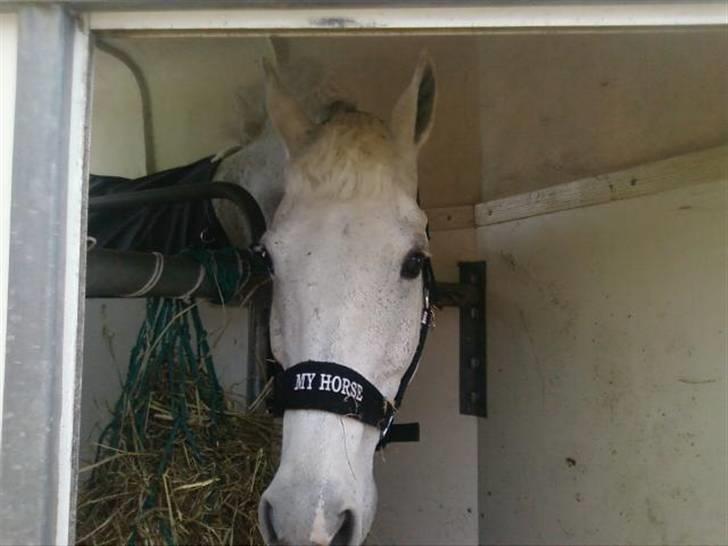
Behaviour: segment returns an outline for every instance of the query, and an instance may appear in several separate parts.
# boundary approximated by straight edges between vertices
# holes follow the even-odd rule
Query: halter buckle
[[[380,438],[380,442],[378,443],[382,444],[383,441],[386,437],[394,421],[395,417],[395,413],[393,412],[388,419],[386,425],[381,429]]]
[[[273,276],[274,272],[272,261],[270,256],[265,246],[260,243],[255,243],[257,244],[251,245],[250,250],[254,256],[255,256],[263,263],[269,274],[269,275]]]
[[[427,325],[431,322],[432,315],[429,292],[427,289],[424,294],[424,306],[421,321],[421,325]]]

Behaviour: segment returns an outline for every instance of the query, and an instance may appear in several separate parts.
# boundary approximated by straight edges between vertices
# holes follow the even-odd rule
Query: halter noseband
[[[418,367],[434,314],[431,297],[436,285],[430,259],[425,259],[422,270],[423,302],[418,343],[411,361],[403,376],[393,401],[387,399],[375,385],[353,369],[335,362],[315,361],[304,361],[284,370],[279,363],[275,374],[273,395],[269,402],[269,407],[274,415],[282,416],[286,409],[314,409],[342,415],[380,429],[379,449],[394,439],[393,421],[400,406],[406,390]],[[272,265],[265,248],[259,245],[252,250],[267,266],[272,273]],[[407,436],[411,429],[406,425],[402,425],[402,436]]]

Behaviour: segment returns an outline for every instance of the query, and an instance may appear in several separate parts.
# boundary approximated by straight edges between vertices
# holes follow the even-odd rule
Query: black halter
[[[393,425],[395,415],[401,404],[406,390],[418,367],[434,314],[431,301],[436,285],[430,259],[425,259],[422,270],[423,302],[418,343],[411,361],[402,378],[394,400],[389,400],[367,379],[353,369],[335,362],[315,361],[304,361],[284,370],[278,362],[275,374],[273,395],[269,400],[269,407],[274,415],[281,416],[288,409],[316,409],[349,417],[378,428],[380,433],[379,449],[391,441],[399,440],[416,439],[419,433],[417,425]],[[272,265],[265,249],[258,245],[253,251],[266,262],[272,274]]]

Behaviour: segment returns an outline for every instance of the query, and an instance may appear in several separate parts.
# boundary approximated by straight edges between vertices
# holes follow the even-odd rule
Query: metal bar
[[[265,231],[265,219],[255,199],[243,187],[227,182],[212,182],[212,183],[184,185],[132,192],[117,193],[89,198],[89,208],[95,210],[103,210],[136,207],[159,204],[196,201],[211,199],[226,199],[232,202],[238,207],[245,222],[246,238],[251,244],[258,241]]]
[[[13,130],[15,106],[15,86],[17,51],[17,19],[15,15],[0,13],[0,83],[0,132],[0,445],[2,445],[2,406],[4,387],[4,374],[6,331],[6,320],[8,277],[8,260],[10,241],[10,206],[12,171],[13,139]]]
[[[248,192],[238,185],[222,182],[215,182],[101,196],[90,199],[90,207],[98,210],[151,205],[164,203],[194,201],[218,198],[227,199],[238,207],[245,226],[245,240],[252,244],[258,241],[265,231],[265,219],[256,201]],[[89,254],[89,266],[87,290],[88,297],[122,297],[138,290],[153,275],[156,259],[152,254],[100,252],[95,251]],[[242,302],[250,296],[248,320],[247,396],[250,404],[259,395],[265,382],[265,364],[270,352],[268,329],[270,302],[270,287],[268,281],[268,271],[254,270],[249,284],[253,290],[237,295]],[[199,264],[187,257],[165,257],[166,267],[156,286],[145,296],[161,296],[174,297],[189,293],[197,281],[199,274]],[[204,284],[192,294],[196,297],[216,297],[218,288],[206,278]]]
[[[163,268],[158,280],[148,292],[134,296],[124,296],[137,292],[148,283],[154,275],[158,259],[151,253],[94,249],[89,252],[87,259],[86,298],[160,297],[179,297],[186,295],[193,297],[213,299],[219,297],[219,290],[215,280],[205,275],[200,263],[191,257],[184,255],[162,256]],[[242,301],[255,288],[268,281],[269,277],[266,271],[252,260],[242,266],[251,269],[251,276],[247,282],[248,290],[241,286],[242,291],[238,296]],[[218,263],[224,268],[239,269],[238,261],[233,257],[217,257]]]
[[[73,532],[69,525],[72,515],[74,440],[78,416],[73,412],[77,398],[79,309],[80,244],[83,231],[81,220],[85,178],[83,174],[86,98],[82,90],[88,86],[88,37],[64,8],[51,6],[23,6],[18,12],[19,29],[17,87],[11,203],[7,348],[5,367],[5,389],[2,412],[3,434],[0,456],[0,544],[52,544],[73,542]]]
[[[461,414],[487,417],[486,328],[485,301],[486,262],[479,262],[463,262],[459,263],[461,284],[474,288],[473,294],[479,295],[477,301],[468,301],[466,305],[460,307],[460,368],[459,372],[460,388],[460,410]]]
[[[154,273],[156,262],[155,256],[151,253],[97,249],[88,252],[87,264],[86,298],[122,298],[137,291],[146,284]],[[139,297],[178,297],[187,293],[199,283],[200,287],[190,295],[202,298],[215,298],[218,294],[214,281],[207,278],[198,283],[199,263],[188,255],[163,256],[164,268],[160,279],[149,292]],[[464,308],[470,306],[479,305],[482,299],[479,286],[462,283],[438,283],[434,304],[440,307],[451,306]],[[253,272],[250,282],[256,286],[266,281],[268,273],[255,262],[250,262]],[[237,262],[229,258],[227,267],[237,267]]]
[[[139,91],[141,102],[145,157],[145,163],[146,173],[149,174],[156,172],[155,136],[151,106],[151,95],[148,83],[141,68],[128,53],[101,40],[97,39],[95,43],[96,48],[116,59],[127,67],[135,81]]]

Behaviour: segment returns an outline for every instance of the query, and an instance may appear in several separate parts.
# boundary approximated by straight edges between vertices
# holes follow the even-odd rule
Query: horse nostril
[[[273,506],[266,500],[262,498],[259,512],[259,516],[263,538],[267,544],[274,544],[278,543],[278,539],[273,522]]]
[[[319,512],[313,517],[314,523],[305,524],[309,519],[304,511],[303,517],[287,517],[287,507],[275,505],[269,499],[270,497],[264,496],[260,501],[258,513],[260,532],[266,545],[271,546],[286,546],[298,544],[311,544],[331,546],[352,546],[358,533],[357,527],[358,522],[352,510],[344,510],[336,517],[336,511]],[[333,536],[329,533],[336,529]]]
[[[338,530],[332,539],[330,544],[333,546],[349,546],[353,543],[353,539],[355,524],[355,520],[353,512],[350,510],[345,510],[341,515],[342,522]]]

